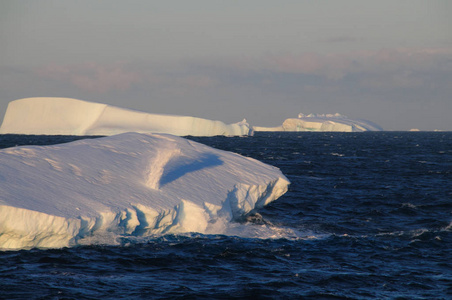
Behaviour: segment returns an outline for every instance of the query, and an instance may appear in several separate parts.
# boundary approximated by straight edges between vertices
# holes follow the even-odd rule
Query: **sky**
[[[333,1],[283,0],[274,1],[264,0],[196,0],[134,1],[100,0],[96,1],[2,0],[0,4],[0,121],[10,101],[28,97],[66,97],[107,104],[146,112],[193,116],[233,123],[245,118],[253,126],[280,126],[285,119],[297,117],[299,113],[339,113],[353,119],[370,120],[386,130],[452,130],[452,5],[452,0],[384,0],[374,1],[352,0]]]

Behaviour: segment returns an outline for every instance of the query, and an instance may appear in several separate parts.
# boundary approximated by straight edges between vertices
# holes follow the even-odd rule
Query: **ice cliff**
[[[286,193],[289,182],[279,169],[240,155],[215,149],[177,136],[154,134],[125,133],[109,137],[81,140],[75,142],[50,146],[22,146],[0,150],[0,249],[17,249],[37,247],[59,247],[72,246],[91,237],[109,233],[128,236],[144,236],[164,233],[205,232],[209,225],[220,219],[232,220],[240,218],[254,209],[262,207]]]
[[[381,127],[367,120],[351,119],[337,113],[335,114],[313,114],[305,115],[300,113],[298,118],[290,118],[285,120],[281,126],[275,127],[253,127],[253,131],[319,131],[323,132],[327,131],[344,132],[380,131],[383,129]]]
[[[9,103],[6,112],[0,131],[0,134],[36,134],[59,135],[112,135],[127,132],[152,133],[166,133],[181,136],[214,136],[218,135],[235,136],[250,135],[250,126],[244,121],[228,125],[220,121],[209,120],[195,117],[145,113],[103,104],[67,98],[37,97],[16,100]]]

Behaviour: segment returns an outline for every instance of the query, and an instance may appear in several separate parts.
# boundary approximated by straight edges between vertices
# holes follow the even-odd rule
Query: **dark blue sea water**
[[[254,136],[233,138],[219,137],[190,139],[218,148],[233,151],[279,167],[291,182],[289,192],[259,212],[265,222],[248,223],[239,228],[259,228],[270,226],[289,233],[281,238],[191,234],[179,236],[169,235],[139,239],[124,237],[118,240],[119,245],[96,245],[47,250],[38,249],[0,252],[0,299],[248,299],[452,299],[452,132],[375,132],[353,133],[258,133]],[[77,137],[22,136],[4,135],[0,137],[1,147],[29,144],[41,145],[72,141]]]

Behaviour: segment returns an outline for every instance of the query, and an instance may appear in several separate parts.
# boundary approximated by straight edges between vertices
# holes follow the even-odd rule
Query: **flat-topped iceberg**
[[[223,122],[188,116],[153,114],[126,109],[99,103],[90,102],[68,98],[36,97],[16,100],[9,103],[0,130],[0,134],[35,134],[58,135],[112,135],[127,132],[152,133],[166,133],[181,136],[214,136],[218,135],[235,136],[250,135],[250,126],[244,121],[228,125]]]
[[[62,247],[75,245],[99,235],[113,234],[129,236],[145,236],[164,233],[205,232],[209,226],[219,219],[228,221],[240,218],[256,208],[260,208],[286,193],[289,182],[277,168],[237,154],[215,149],[177,136],[152,134],[125,133],[118,135],[95,139],[87,139],[69,143],[50,146],[22,146],[0,150],[0,249],[17,249],[37,247]]]
[[[315,131],[325,132],[327,131],[340,132],[351,132],[374,131],[382,131],[381,127],[367,120],[351,119],[337,113],[335,114],[313,114],[305,115],[300,113],[297,118],[290,118],[285,120],[281,126],[275,127],[253,127],[254,131]]]

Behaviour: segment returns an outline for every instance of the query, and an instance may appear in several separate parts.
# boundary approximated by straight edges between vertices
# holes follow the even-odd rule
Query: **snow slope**
[[[336,113],[337,114],[313,114],[307,115],[299,114],[298,118],[290,118],[285,120],[281,126],[272,128],[262,127],[253,127],[253,131],[319,131],[323,132],[327,131],[344,132],[380,131],[383,129],[381,127],[369,121],[357,119],[353,120]]]
[[[238,136],[250,134],[250,126],[244,121],[228,125],[220,121],[209,120],[195,117],[145,113],[102,104],[67,98],[38,97],[15,100],[9,103],[0,130],[0,134],[37,134],[60,135],[112,135],[127,132],[152,133],[166,133],[181,136],[213,136],[217,135]]]
[[[75,142],[50,146],[23,146],[0,150],[0,249],[18,249],[36,247],[58,247],[73,246],[93,237],[111,234],[130,236],[144,236],[163,233],[206,232],[209,225],[220,219],[232,220],[242,217],[255,208],[260,208],[286,193],[289,182],[279,169],[240,155],[215,149],[177,136],[154,134],[125,133],[104,138],[80,140]]]

